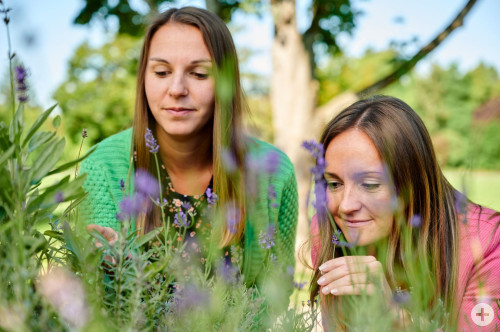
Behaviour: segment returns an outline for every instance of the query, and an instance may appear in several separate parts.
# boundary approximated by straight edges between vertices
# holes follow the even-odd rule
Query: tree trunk
[[[275,35],[272,48],[273,70],[270,93],[273,116],[274,138],[275,145],[282,149],[289,156],[295,167],[297,177],[299,194],[299,221],[297,243],[297,248],[309,235],[306,211],[306,203],[311,177],[308,171],[311,159],[301,147],[302,141],[306,139],[317,138],[318,128],[311,128],[311,122],[316,103],[318,84],[313,80],[308,55],[304,47],[302,39],[297,29],[296,22],[295,0],[273,0],[270,4],[275,26]]]

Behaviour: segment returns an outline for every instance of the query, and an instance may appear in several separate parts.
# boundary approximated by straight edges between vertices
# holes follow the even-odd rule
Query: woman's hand
[[[118,233],[113,229],[109,227],[105,227],[98,225],[94,224],[91,224],[87,225],[86,229],[91,232],[94,230],[98,232],[107,240],[110,245],[113,245],[118,239]],[[96,241],[95,245],[98,248],[102,247],[102,243],[100,241]]]
[[[323,295],[331,294],[335,296],[367,294],[373,294],[381,287],[385,299],[389,305],[392,300],[392,291],[384,275],[382,264],[372,256],[345,256],[330,260],[322,264],[319,268],[322,275],[318,280]]]

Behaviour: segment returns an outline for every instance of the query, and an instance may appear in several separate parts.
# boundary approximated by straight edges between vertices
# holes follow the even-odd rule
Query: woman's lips
[[[344,220],[344,222],[347,227],[354,228],[360,228],[365,226],[369,224],[373,220]]]
[[[190,113],[195,110],[194,109],[186,108],[166,108],[165,110],[170,114],[174,115],[175,116],[182,116]]]

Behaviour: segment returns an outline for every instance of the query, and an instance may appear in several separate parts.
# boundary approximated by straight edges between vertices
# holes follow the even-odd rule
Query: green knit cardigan
[[[270,174],[264,171],[259,171],[259,167],[248,170],[255,175],[251,190],[256,190],[257,195],[247,199],[247,214],[244,235],[244,256],[242,270],[245,282],[249,286],[257,283],[264,278],[265,263],[269,261],[269,255],[274,254],[281,266],[286,267],[288,272],[293,271],[295,264],[294,250],[298,217],[298,200],[296,179],[293,166],[288,157],[274,146],[251,137],[248,146],[248,152],[252,160],[262,160],[273,150],[279,157],[279,161],[276,171]],[[123,195],[120,185],[120,180],[132,179],[131,187],[133,188],[133,169],[129,168],[130,162],[132,139],[132,129],[128,129],[112,136],[99,143],[96,150],[82,162],[80,174],[87,173],[84,188],[88,195],[81,205],[80,209],[80,216],[89,224],[94,224],[119,229],[120,221],[116,218]],[[272,222],[276,227],[275,246],[269,250],[262,248],[258,240],[260,232],[266,232],[267,228]],[[268,189],[272,185],[276,194],[276,199],[268,194]]]

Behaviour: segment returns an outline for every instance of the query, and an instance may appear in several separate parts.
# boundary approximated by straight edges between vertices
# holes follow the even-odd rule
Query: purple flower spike
[[[263,168],[266,173],[271,174],[275,173],[280,162],[280,156],[278,152],[273,150],[267,153],[264,162]]]
[[[198,307],[204,307],[208,305],[210,298],[208,292],[192,284],[188,284],[183,287],[176,295],[174,298],[175,307],[177,312],[180,314],[184,314],[188,313],[187,311],[194,309]]]
[[[121,221],[130,220],[128,219],[134,218],[138,215],[141,209],[142,204],[143,206],[143,201],[142,197],[133,196],[131,197],[126,197],[121,201],[119,205],[120,209],[120,213],[116,217]]]
[[[60,203],[64,201],[64,196],[62,191],[60,191],[56,193],[55,198],[54,198],[57,203]]]
[[[341,232],[339,230],[335,230],[332,237],[332,243],[335,245],[339,245],[340,243],[340,238]]]
[[[301,282],[299,283],[295,281],[292,283],[294,284],[294,288],[297,288],[298,290],[302,290],[303,288],[307,283],[308,282]]]
[[[417,228],[421,226],[422,222],[421,216],[417,214],[413,216],[412,215],[410,222],[410,223],[412,227]]]
[[[309,152],[314,158],[318,159],[323,157],[324,153],[324,149],[321,143],[318,142],[314,140],[309,140],[311,141],[305,141],[302,143],[302,147],[309,151]]]
[[[15,69],[15,73],[17,84],[17,88],[15,89],[19,92],[18,99],[21,102],[25,102],[28,100],[27,95],[27,86],[25,80],[27,76],[27,73],[25,69],[21,66],[16,66]]]
[[[238,224],[240,220],[240,214],[239,209],[233,204],[235,203],[228,203],[226,206],[226,222],[227,228],[232,234],[236,233],[238,228]]]
[[[222,278],[222,280],[228,284],[232,284],[236,283],[238,277],[238,273],[239,271],[237,267],[233,265],[230,259],[226,259],[222,261],[218,264],[217,271],[217,275]]]
[[[156,140],[152,132],[149,128],[146,128],[145,141],[146,139],[146,147],[149,148],[151,154],[152,153],[158,153],[159,149],[159,145],[158,145]]]
[[[274,225],[269,225],[267,230],[264,234],[262,231],[259,235],[259,241],[261,248],[270,249],[275,245],[274,239],[275,237],[276,229]]]
[[[135,186],[136,192],[143,195],[147,197],[151,197],[155,199],[159,196],[159,191],[158,182],[156,178],[151,175],[145,170],[140,169],[135,172]]]
[[[234,173],[237,169],[237,164],[236,159],[233,153],[227,149],[222,149],[221,153],[221,157],[223,165],[225,169],[228,173]]]
[[[120,190],[123,191],[125,190],[125,183],[123,179],[120,179]]]
[[[174,225],[176,225],[180,227],[186,227],[186,228],[190,227],[191,222],[190,221],[188,217],[183,211],[178,211],[174,217]]]
[[[399,305],[403,305],[410,301],[411,299],[411,295],[408,291],[404,291],[402,290],[398,287],[394,293],[393,295],[393,299],[395,303]]]
[[[208,204],[213,205],[215,205],[217,203],[218,197],[212,190],[211,188],[207,188],[205,195],[206,195]]]

